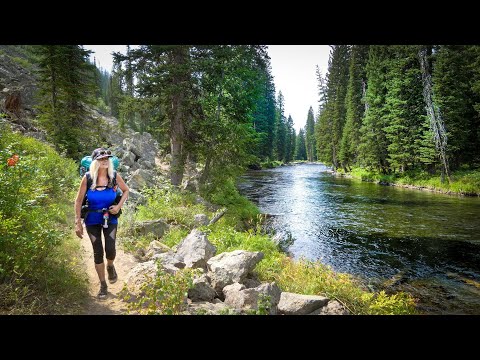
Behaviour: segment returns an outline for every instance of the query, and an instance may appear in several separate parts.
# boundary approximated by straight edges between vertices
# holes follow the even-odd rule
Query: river
[[[406,291],[418,299],[418,309],[427,314],[480,314],[480,198],[449,195],[382,185],[333,176],[326,166],[319,164],[304,164],[250,172],[241,177],[238,185],[239,191],[257,205],[262,213],[273,215],[271,225],[283,240],[282,245],[295,259],[303,258],[320,261],[332,267],[334,271],[349,273],[359,278],[373,290]]]

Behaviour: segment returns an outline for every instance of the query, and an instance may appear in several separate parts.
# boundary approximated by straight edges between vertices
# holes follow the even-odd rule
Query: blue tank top
[[[87,197],[89,206],[89,210],[100,210],[103,208],[109,208],[113,203],[116,197],[116,191],[112,188],[107,188],[104,190],[94,190],[88,189],[87,193]],[[88,212],[85,219],[85,225],[92,225],[103,224],[103,213],[99,212]],[[116,216],[109,214],[109,224],[117,224],[118,220]]]

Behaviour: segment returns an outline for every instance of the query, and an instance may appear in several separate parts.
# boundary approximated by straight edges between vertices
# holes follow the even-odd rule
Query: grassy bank
[[[370,291],[348,274],[336,273],[326,266],[318,262],[304,261],[293,261],[274,243],[270,237],[262,232],[263,217],[252,203],[239,194],[231,185],[228,189],[222,189],[222,194],[216,196],[216,203],[228,209],[225,215],[215,224],[199,228],[207,233],[209,241],[216,246],[217,253],[239,249],[264,252],[265,257],[254,270],[260,281],[275,281],[283,291],[320,295],[335,299],[345,305],[352,314],[415,314],[414,299],[404,293],[388,295],[383,292],[375,293]],[[161,188],[150,190],[147,204],[139,207],[137,212],[128,212],[124,221],[125,225],[144,220],[164,219],[171,225],[171,229],[159,240],[170,246],[178,244],[193,228],[193,219],[195,214],[204,213],[211,219],[215,214],[201,204],[196,203],[194,194],[182,193],[165,185]],[[128,250],[134,252],[141,248],[145,249],[153,238],[149,237],[134,238],[131,234],[133,229],[123,225],[119,234]]]
[[[415,187],[421,189],[426,189],[443,193],[464,195],[473,196],[480,196],[480,169],[468,169],[460,170],[451,174],[452,182],[444,181],[442,184],[440,174],[432,175],[424,171],[408,171],[404,173],[398,173],[386,175],[360,168],[355,168],[349,173],[345,174],[357,179],[364,181],[371,181],[390,185]],[[343,174],[339,169],[338,173]]]

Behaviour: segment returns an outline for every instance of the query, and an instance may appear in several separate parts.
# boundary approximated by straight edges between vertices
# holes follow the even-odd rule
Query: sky
[[[278,92],[281,91],[284,97],[285,104],[285,110],[284,114],[287,119],[290,114],[294,122],[294,127],[298,135],[300,129],[305,127],[309,108],[312,107],[316,118],[319,103],[318,84],[316,73],[316,65],[318,65],[323,76],[325,76],[328,66],[329,53],[330,49],[328,45],[268,45],[268,52],[271,59],[272,74],[274,78],[275,87],[278,97]]]
[[[285,102],[285,110],[284,114],[287,119],[290,114],[294,122],[294,127],[298,135],[299,130],[305,126],[309,109],[311,105],[315,116],[317,115],[319,98],[318,91],[318,83],[316,73],[316,65],[318,65],[321,71],[323,76],[325,76],[328,66],[329,53],[330,49],[328,45],[268,45],[268,52],[271,59],[272,74],[274,78],[276,92],[282,91]],[[97,66],[101,67],[108,71],[111,71],[113,63],[111,52],[120,52],[125,53],[126,49],[126,45],[84,45],[84,48],[96,52],[91,57],[95,56],[97,62]]]

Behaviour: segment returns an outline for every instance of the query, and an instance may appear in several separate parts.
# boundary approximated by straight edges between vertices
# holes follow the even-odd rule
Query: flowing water
[[[252,171],[241,177],[238,185],[240,192],[255,203],[263,213],[272,214],[271,225],[283,240],[283,246],[296,259],[302,257],[329,265],[336,271],[349,273],[360,278],[369,286],[377,290],[383,288],[394,291],[408,291],[417,298],[419,310],[431,314],[480,314],[480,198],[455,196],[423,191],[386,186],[333,176],[325,166],[320,164],[304,164],[257,171]]]

